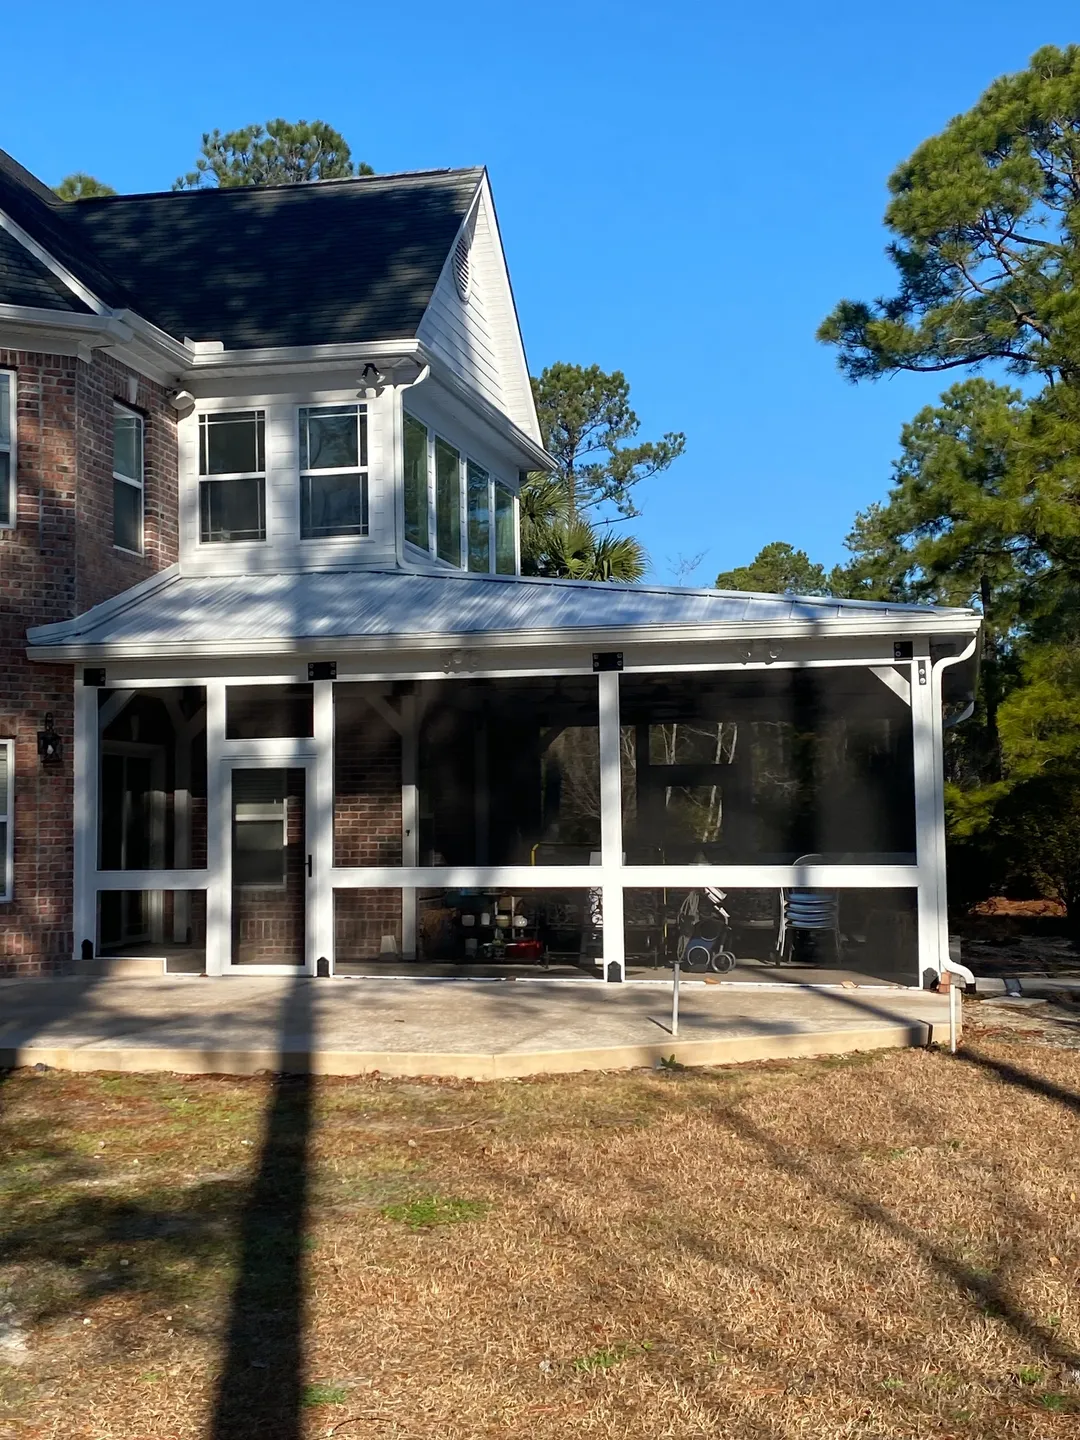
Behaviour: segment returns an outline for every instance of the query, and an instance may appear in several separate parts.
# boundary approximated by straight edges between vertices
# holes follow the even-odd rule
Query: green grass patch
[[[459,1223],[479,1219],[486,1213],[487,1207],[483,1202],[437,1196],[433,1194],[403,1203],[383,1206],[380,1212],[385,1217],[403,1223],[409,1228],[415,1230]]]
[[[594,1373],[608,1371],[621,1363],[633,1353],[633,1347],[626,1344],[617,1344],[612,1346],[600,1348],[585,1355],[575,1358],[572,1363],[573,1369],[583,1373]]]
[[[344,1404],[348,1397],[348,1391],[344,1386],[323,1382],[315,1382],[306,1385],[303,1390],[301,1403],[306,1407]]]

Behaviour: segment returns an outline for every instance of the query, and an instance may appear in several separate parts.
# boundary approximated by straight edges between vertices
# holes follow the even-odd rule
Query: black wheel
[[[710,968],[717,973],[727,973],[733,970],[737,964],[737,957],[730,951],[722,950],[715,953],[712,959]]]

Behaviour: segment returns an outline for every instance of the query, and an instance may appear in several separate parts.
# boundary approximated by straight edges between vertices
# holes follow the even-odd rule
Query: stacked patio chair
[[[820,936],[828,936],[831,940],[836,962],[842,959],[841,936],[839,925],[839,895],[838,891],[803,887],[793,887],[781,889],[780,923],[776,950],[774,954],[775,963],[780,964],[794,959],[799,933],[813,934],[815,945]],[[796,865],[823,863],[823,855],[808,854],[797,858]]]

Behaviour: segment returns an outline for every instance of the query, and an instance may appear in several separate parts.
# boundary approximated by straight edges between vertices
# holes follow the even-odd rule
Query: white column
[[[207,808],[206,974],[219,977],[231,958],[231,826],[229,777],[222,762],[225,737],[226,688],[224,681],[208,681],[206,688]]]
[[[418,720],[419,708],[416,695],[405,695],[401,699],[402,863],[405,867],[419,864],[418,739]],[[404,958],[415,959],[417,954],[416,943],[416,888],[404,887],[401,893],[402,917],[402,954]]]
[[[329,960],[331,975],[334,967],[334,913],[332,873],[334,853],[334,722],[333,681],[315,681],[314,686],[314,731],[316,754],[314,766],[307,772],[314,777],[309,796],[308,840],[313,858],[313,877],[308,883],[308,927],[309,953],[306,957],[311,974],[318,958],[324,956]]]
[[[89,939],[97,952],[97,897],[95,880],[98,863],[99,774],[100,770],[98,723],[98,689],[83,686],[80,670],[76,667],[74,677],[73,820],[73,949],[75,958],[81,957],[83,941]]]
[[[916,642],[916,654],[911,665],[911,699],[915,796],[916,844],[918,871],[918,973],[915,982],[922,985],[925,970],[941,971],[940,937],[943,927],[947,937],[947,916],[945,912],[945,879],[944,816],[938,757],[941,741],[941,717],[935,710],[928,641]]]
[[[622,872],[623,863],[619,675],[615,670],[599,673],[599,725],[603,943],[604,975],[608,977],[613,963],[617,968],[619,980],[625,978]]]

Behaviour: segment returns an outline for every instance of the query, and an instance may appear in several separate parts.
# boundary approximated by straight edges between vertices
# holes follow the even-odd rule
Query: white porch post
[[[918,872],[918,984],[922,985],[925,972],[930,969],[940,974],[942,966],[941,933],[947,934],[947,916],[945,912],[945,882],[944,817],[937,752],[941,742],[941,716],[935,710],[928,641],[916,642],[916,653],[911,665],[911,697],[915,793],[916,853]]]
[[[90,940],[96,955],[98,946],[96,875],[98,864],[97,842],[99,819],[99,793],[98,690],[84,686],[77,667],[74,676],[73,816],[73,958],[81,957],[83,941]]]
[[[611,967],[616,966],[618,980],[625,979],[624,917],[622,878],[623,859],[619,675],[615,670],[599,673],[599,723],[603,959],[605,979],[612,978]]]
[[[226,689],[224,680],[209,680],[206,686],[207,806],[206,972],[207,976],[220,976],[231,955],[231,905],[230,898],[231,876],[231,843],[230,804],[222,761],[226,730]]]
[[[415,867],[419,860],[418,745],[418,717],[419,709],[416,695],[404,695],[401,701],[401,754],[402,866]],[[402,921],[402,957],[408,959],[417,959],[416,926],[416,888],[404,886],[401,891]]]
[[[314,908],[313,921],[308,928],[314,953],[308,957],[314,966],[320,957],[328,958],[331,975],[334,970],[335,925],[332,870],[334,857],[334,681],[313,681],[314,701],[314,731],[316,755],[313,773],[313,794],[308,798],[311,809],[309,822],[315,884],[309,886],[309,902]]]

